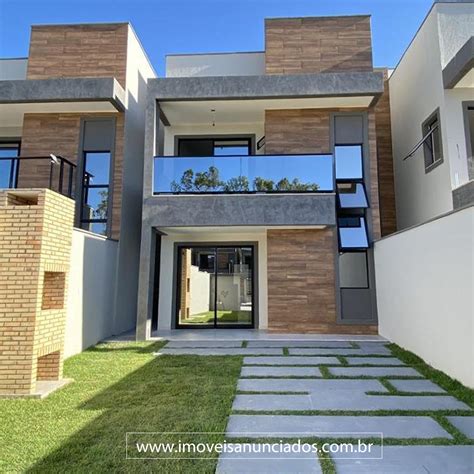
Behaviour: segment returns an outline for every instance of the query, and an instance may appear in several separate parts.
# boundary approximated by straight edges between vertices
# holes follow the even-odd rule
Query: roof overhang
[[[265,110],[319,108],[365,108],[374,104],[383,92],[383,74],[379,72],[359,73],[329,73],[286,75],[193,77],[179,78],[160,78],[149,80],[148,85],[149,98],[159,101],[165,125],[202,123],[211,120],[210,110],[214,111],[214,117],[221,123],[246,122],[258,122],[263,121]]]
[[[85,113],[116,112],[125,110],[125,92],[114,77],[108,78],[71,78],[31,80],[12,80],[0,81],[0,127],[22,127],[24,113]]]
[[[13,80],[0,81],[0,104],[37,103],[91,102],[109,102],[116,110],[123,111],[125,108],[125,92],[116,79],[112,77],[105,78],[69,78]]]
[[[442,72],[444,87],[445,89],[462,88],[474,88],[474,36],[472,36],[464,44],[445,67]]]
[[[383,74],[379,72],[355,72],[353,73],[328,73],[285,75],[233,76],[161,78],[150,79],[148,83],[150,93],[159,101],[216,100],[273,99],[340,97],[368,96],[377,97],[383,93]]]

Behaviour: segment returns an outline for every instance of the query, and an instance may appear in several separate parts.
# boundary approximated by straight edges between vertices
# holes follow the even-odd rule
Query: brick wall
[[[114,116],[116,120],[115,155],[113,183],[111,237],[118,239],[120,231],[121,198],[122,194],[122,181],[124,142],[124,114],[25,114],[23,124],[22,149],[21,156],[47,156],[51,153],[63,156],[74,163],[78,163],[79,142],[80,136],[81,118],[107,117]],[[48,186],[50,169],[49,164],[39,160],[33,160],[22,163],[19,174],[19,188],[39,188]],[[53,183],[57,183],[58,166],[56,168]]]
[[[288,19],[266,19],[265,24],[265,61],[267,74],[286,74],[358,71],[372,71],[372,54],[370,20],[370,16],[346,16],[344,17],[296,18]]]
[[[383,69],[384,77],[384,91],[375,107],[377,150],[378,172],[380,191],[381,235],[384,236],[392,233],[397,230],[396,221],[396,214],[392,146],[390,108],[389,86],[387,69]]]
[[[67,275],[69,268],[74,208],[73,201],[49,190],[34,190],[0,191],[0,394],[28,395],[35,391],[36,380],[57,379],[61,377],[63,354],[65,318],[66,309],[56,303],[55,308],[43,307],[45,287],[48,295],[49,282],[46,273],[64,274],[59,279],[63,288],[63,302],[67,297]],[[56,284],[55,301],[58,297]]]
[[[31,34],[27,73],[27,79],[35,79],[85,77],[114,77],[125,87],[128,34],[129,24],[70,25],[32,26]]]

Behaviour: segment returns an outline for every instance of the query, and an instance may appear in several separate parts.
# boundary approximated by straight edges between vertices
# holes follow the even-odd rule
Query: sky
[[[433,0],[0,0],[0,57],[24,57],[28,56],[29,33],[31,24],[89,23],[94,22],[131,22],[159,76],[164,75],[166,54],[264,50],[264,18],[296,16],[320,16],[362,14],[372,14],[373,53],[375,66],[395,66],[429,10]]]

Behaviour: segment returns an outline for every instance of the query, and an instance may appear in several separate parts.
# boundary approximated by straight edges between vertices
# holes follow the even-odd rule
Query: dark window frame
[[[422,137],[429,135],[423,143],[424,169],[426,174],[436,168],[444,162],[443,144],[442,137],[441,124],[440,109],[438,108],[423,121],[421,129],[422,133]],[[436,133],[439,140],[439,146],[440,156],[436,157],[434,150],[434,137]],[[433,131],[435,122],[437,128]]]
[[[16,158],[17,157],[21,156],[21,138],[10,138],[6,137],[4,138],[0,138],[0,149],[7,150],[16,150],[17,152]],[[12,190],[18,187],[20,160],[14,158],[13,156],[10,162],[9,180],[9,184],[13,185]]]
[[[237,135],[228,134],[218,135],[220,134],[212,135],[206,134],[208,135],[174,135],[174,156],[179,157],[180,156],[180,150],[181,142],[185,140],[202,141],[213,141],[213,150],[215,147],[215,142],[223,142],[227,141],[230,142],[239,140],[248,142],[248,156],[255,155],[255,134],[235,134]],[[226,156],[224,155],[211,155],[214,156]],[[182,155],[184,157],[189,157],[189,155]]]
[[[337,222],[338,246],[339,252],[343,253],[354,252],[367,251],[370,247],[369,231],[368,226],[367,219],[365,215],[357,215],[345,213],[340,213],[342,214],[337,215]],[[349,228],[362,228],[361,220],[364,220],[364,225],[365,235],[367,243],[367,247],[345,247],[342,245],[340,229]],[[340,225],[340,219],[359,219],[359,225]]]
[[[213,242],[211,243],[197,242],[195,243],[175,243],[174,248],[174,264],[175,268],[174,275],[174,286],[172,294],[173,301],[172,302],[173,307],[172,312],[174,320],[174,328],[177,329],[241,329],[256,329],[258,310],[256,306],[258,303],[258,281],[256,281],[256,276],[258,279],[258,244],[251,242],[252,243],[243,242],[245,243]],[[217,268],[217,253],[219,248],[237,248],[239,247],[251,248],[253,264],[252,267],[252,309],[251,324],[235,324],[227,326],[217,324],[216,316],[211,324],[193,325],[180,323],[179,316],[179,304],[181,296],[181,279],[182,257],[181,250],[184,248],[215,248],[215,257],[214,274],[218,277]],[[217,285],[217,278],[215,278],[215,285]],[[215,291],[215,298],[217,298],[217,292]]]
[[[365,184],[366,178],[365,168],[364,151],[365,151],[364,147],[364,143],[348,143],[340,144],[334,143],[334,178],[335,182],[364,182]],[[345,178],[337,178],[337,165],[336,148],[347,148],[349,147],[360,147],[361,165],[361,177]]]
[[[79,216],[81,227],[82,229],[82,224],[106,223],[105,233],[104,236],[108,236],[109,232],[109,223],[111,215],[110,211],[111,207],[111,192],[112,186],[111,184],[112,176],[113,150],[83,150],[82,162],[83,176],[80,195],[81,195],[80,210],[80,216]],[[104,154],[106,153],[110,154],[109,163],[109,183],[107,184],[102,183],[86,184],[86,178],[85,176],[87,164],[87,154]],[[105,218],[98,218],[88,219],[83,217],[84,208],[87,201],[88,193],[90,189],[98,189],[100,188],[106,188],[108,193],[107,198],[107,213]]]

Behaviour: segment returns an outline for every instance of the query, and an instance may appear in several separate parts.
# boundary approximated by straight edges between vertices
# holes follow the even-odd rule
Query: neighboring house
[[[110,244],[106,250],[97,249],[97,239],[73,257],[78,264],[73,267],[78,274],[72,284],[90,289],[93,298],[78,294],[71,304],[71,312],[78,307],[93,316],[75,325],[71,332],[84,331],[88,344],[97,341],[91,331],[99,338],[134,328],[135,320],[143,172],[143,137],[147,80],[156,75],[129,23],[112,24],[66,25],[41,25],[32,27],[28,59],[0,59],[0,188],[51,188],[76,200],[75,227],[106,236]],[[111,268],[106,271],[111,295],[104,309],[101,278],[105,265]],[[100,325],[96,321],[98,308],[107,314],[108,323]],[[84,278],[89,277],[89,281],[82,281],[82,259],[98,267],[84,270]],[[104,263],[100,255],[101,251],[114,261]],[[57,163],[52,162],[50,154],[57,156]],[[7,160],[17,156],[22,156],[20,160]]]
[[[424,222],[439,215],[470,204],[474,203],[474,166],[473,162],[474,130],[474,4],[470,2],[440,3],[435,3],[389,79],[397,216],[398,228],[402,229]]]
[[[148,81],[142,235],[137,330],[137,338],[149,338],[153,330],[200,327],[265,329],[289,333],[378,333],[372,241],[396,230],[391,150],[389,101],[384,83],[387,73],[373,69],[370,16],[333,17],[268,19],[265,23],[265,52],[167,56],[167,76]]]

